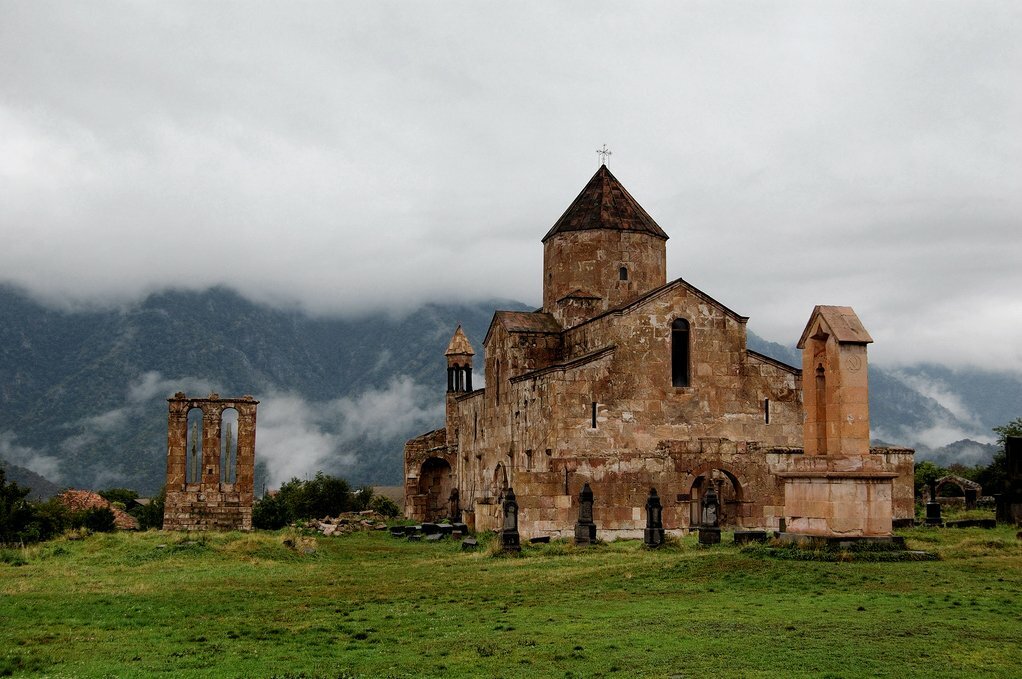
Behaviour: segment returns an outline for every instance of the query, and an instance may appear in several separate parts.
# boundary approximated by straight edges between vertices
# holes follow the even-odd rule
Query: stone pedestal
[[[717,527],[704,527],[706,526],[698,528],[698,542],[702,545],[713,545],[721,543],[721,529]]]
[[[925,525],[930,526],[939,526],[943,524],[941,513],[941,506],[939,502],[931,501],[926,503],[926,512]]]

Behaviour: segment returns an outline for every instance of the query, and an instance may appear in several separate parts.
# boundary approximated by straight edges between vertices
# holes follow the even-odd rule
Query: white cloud
[[[256,459],[267,464],[270,485],[277,486],[293,477],[306,478],[318,471],[336,472],[357,462],[359,440],[403,445],[402,437],[410,431],[433,425],[443,417],[443,402],[436,399],[432,391],[404,376],[393,378],[385,388],[367,390],[355,397],[323,402],[311,402],[293,393],[270,393],[261,398],[257,422]]]
[[[60,471],[60,462],[59,458],[42,453],[30,447],[20,445],[16,443],[16,435],[10,432],[0,432],[0,458],[12,464],[26,468],[55,483],[59,482],[62,477]]]

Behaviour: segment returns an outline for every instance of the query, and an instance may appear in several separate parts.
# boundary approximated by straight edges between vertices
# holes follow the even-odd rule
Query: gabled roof
[[[581,289],[577,288],[555,301],[560,302],[566,299],[591,299],[598,300],[602,298],[598,295],[594,294]]]
[[[658,288],[654,289],[635,299],[606,311],[591,318],[585,320],[565,330],[574,329],[612,314],[620,315],[646,303],[651,300],[676,288],[682,288],[716,308],[737,322],[743,324],[747,323],[748,317],[742,316],[683,279],[679,278]]]
[[[667,240],[668,236],[610,172],[606,165],[602,165],[593,177],[544,237],[543,242],[556,234],[571,231],[602,229],[619,230],[645,233]]]
[[[464,332],[461,325],[458,326],[445,352],[445,356],[460,355],[473,355],[475,353]]]
[[[838,343],[845,344],[866,344],[874,342],[851,307],[839,306],[817,305],[814,309],[797,345],[799,349],[804,348],[806,342],[819,317],[827,333],[833,336]]]
[[[495,325],[499,324],[509,332],[518,332],[548,334],[559,334],[563,329],[550,313],[540,312],[499,311],[495,312],[484,340],[484,347],[487,343]]]

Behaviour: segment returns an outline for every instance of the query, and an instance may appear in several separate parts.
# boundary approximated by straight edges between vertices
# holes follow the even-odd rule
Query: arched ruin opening
[[[452,469],[449,463],[441,458],[431,457],[423,462],[419,476],[419,493],[427,496],[425,521],[436,521],[448,517],[450,496],[454,486]]]
[[[729,528],[740,527],[744,500],[744,490],[740,481],[731,471],[718,467],[710,467],[692,472],[694,476],[689,492],[690,502],[690,526],[695,527],[701,523],[701,503],[704,496],[711,486],[716,492],[720,506],[719,513],[719,525],[723,528]]]
[[[221,414],[221,442],[220,459],[221,483],[232,484],[237,481],[237,459],[238,447],[237,443],[238,423],[238,411],[233,408],[227,408]]]
[[[186,460],[186,483],[198,484],[202,482],[203,456],[203,439],[204,433],[203,410],[197,407],[193,407],[187,411]]]

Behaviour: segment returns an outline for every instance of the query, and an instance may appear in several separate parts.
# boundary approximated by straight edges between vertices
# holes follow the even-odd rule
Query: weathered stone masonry
[[[572,536],[580,489],[588,482],[595,496],[594,520],[605,537],[642,537],[645,526],[644,506],[651,486],[656,488],[662,501],[664,529],[680,533],[700,523],[700,501],[711,485],[720,497],[723,526],[777,529],[785,522],[785,479],[777,474],[795,470],[804,444],[803,371],[746,349],[746,319],[682,279],[666,281],[667,235],[603,166],[544,237],[543,308],[534,312],[496,311],[484,341],[485,389],[471,390],[473,349],[459,327],[446,353],[448,365],[447,417],[443,428],[409,441],[405,451],[405,512],[412,519],[431,520],[450,515],[455,506],[446,500],[455,490],[465,521],[482,530],[501,528],[501,499],[509,486],[515,490],[521,536]],[[912,516],[912,452],[905,449],[856,451],[872,460],[866,466],[883,470],[895,517]],[[836,402],[823,408],[823,421],[834,423],[834,452],[842,452],[841,406]],[[849,432],[860,447],[864,421],[868,439],[868,414],[855,405],[856,420]],[[859,385],[847,385],[840,396],[860,399]]]
[[[223,399],[214,393],[205,398],[189,398],[181,391],[169,399],[167,477],[164,530],[251,530],[254,493],[254,462],[257,401],[251,396]],[[232,469],[221,469],[224,434],[222,430],[223,414],[228,409],[236,409],[238,416],[238,430],[236,434],[236,446],[231,457],[224,456],[224,460],[230,460]],[[202,413],[201,442],[194,441],[194,457],[189,445],[188,414],[197,409]]]

